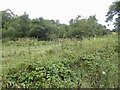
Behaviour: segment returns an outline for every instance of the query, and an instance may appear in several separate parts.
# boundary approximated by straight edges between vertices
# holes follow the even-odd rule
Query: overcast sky
[[[69,20],[73,18],[73,19],[77,17],[77,15],[80,15],[85,18],[90,16],[91,15],[96,15],[96,17],[98,20],[98,22],[104,25],[108,25],[105,22],[106,17],[105,16],[107,12],[109,7],[115,0],[0,0],[0,10],[11,9],[15,14],[20,15],[24,13],[24,12],[28,13],[30,18],[38,18],[42,16],[43,18],[48,19],[60,20],[61,23],[65,23],[68,24]],[[112,24],[107,28],[113,28]]]

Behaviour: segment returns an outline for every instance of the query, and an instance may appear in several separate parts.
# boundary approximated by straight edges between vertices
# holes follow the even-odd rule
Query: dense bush
[[[69,26],[68,36],[71,37],[81,38],[82,39],[84,37],[90,37],[101,36],[106,35],[110,33],[110,31],[106,29],[106,27],[98,23],[96,17],[95,16],[91,16],[87,19],[78,19],[78,18],[73,21],[75,22],[72,22]]]
[[[78,86],[77,82],[76,75],[72,70],[70,70],[63,65],[65,64],[59,63],[47,63],[44,65],[40,63],[31,63],[33,64],[28,63],[25,63],[21,64],[16,68],[11,68],[8,73],[6,79],[3,79],[3,88],[65,88],[76,87]]]
[[[59,38],[67,38],[65,37],[72,38],[78,38],[82,39],[84,37],[90,37],[101,36],[106,35],[110,33],[110,30],[106,29],[106,27],[102,25],[97,22],[96,16],[90,16],[89,18],[83,19],[78,17],[75,19],[71,19],[69,25],[59,23],[59,20],[48,20],[41,17],[39,18],[34,19],[30,19],[28,14],[24,13],[23,15],[19,16],[15,15],[11,10],[7,9],[8,10],[2,11],[2,15],[3,21],[2,20],[3,35],[2,33],[3,38],[13,38],[30,37],[34,37],[39,39],[40,40],[53,40]]]

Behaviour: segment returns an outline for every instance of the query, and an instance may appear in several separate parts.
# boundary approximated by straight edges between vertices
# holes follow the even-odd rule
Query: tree
[[[115,16],[116,16],[116,20],[115,18],[116,22],[114,23],[115,25],[115,29],[120,30],[120,1],[115,1],[117,2],[113,2],[113,4],[109,7],[109,11],[108,11],[106,16],[107,16],[106,22],[111,21],[112,21]]]
[[[27,15],[25,11],[24,14],[19,16],[15,15],[12,11],[8,9],[9,10],[2,11],[2,17],[3,21],[2,22],[2,34],[3,38],[15,38],[30,37],[34,37],[39,39],[40,40],[51,40],[59,38],[67,38],[65,37],[72,38],[77,38],[82,39],[82,37],[87,37],[87,38],[96,36],[100,36],[105,35],[107,34],[109,30],[108,30],[102,25],[98,23],[95,15],[88,18],[82,19],[80,15],[78,15],[75,19],[71,19],[69,23],[70,23],[70,25],[62,24],[58,21],[60,20],[50,20],[42,18],[42,17],[34,19],[30,19],[28,13]]]
[[[68,37],[72,38],[73,37],[82,39],[82,37],[87,37],[88,38],[92,37],[105,35],[108,34],[109,31],[106,29],[107,28],[97,22],[96,16],[94,15],[92,16],[88,17],[90,18],[82,19],[78,19],[81,17],[79,16],[75,19],[71,19],[70,22],[68,33]]]
[[[45,37],[45,32],[44,27],[36,25],[34,25],[31,29],[28,35],[28,36],[32,37],[41,38]]]
[[[2,13],[2,28],[4,28],[5,23],[9,23],[8,22],[10,23],[10,20],[14,18],[16,15],[9,9],[5,9],[7,10],[1,11]]]
[[[26,37],[30,29],[30,21],[28,13],[27,15],[26,12],[24,12],[24,14],[20,16],[19,15],[20,22],[19,22],[21,26],[22,30],[21,28],[21,35],[24,37]]]

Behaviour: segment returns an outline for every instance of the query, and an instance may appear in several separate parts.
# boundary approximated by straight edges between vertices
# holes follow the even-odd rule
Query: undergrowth
[[[33,40],[34,43],[32,45],[31,41],[27,40],[27,42],[23,41],[11,42],[20,47],[25,48],[25,45],[28,45],[29,43],[30,42],[30,46],[31,48],[35,48],[35,46],[38,50],[42,50],[45,52],[33,51],[30,49],[25,49],[24,52],[25,53],[24,58],[21,55],[20,57],[23,59],[25,58],[26,60],[21,60],[21,62],[15,64],[14,62],[8,62],[10,63],[4,61],[3,74],[3,83],[2,87],[5,88],[114,88],[119,86],[118,83],[118,41],[117,36],[113,35],[103,37],[99,38],[94,38],[89,40],[87,39],[82,40],[68,39],[63,39],[55,41],[47,42],[49,41],[43,42],[45,41],[35,41]],[[8,48],[10,45],[6,44],[9,42],[4,42],[4,52],[8,52]],[[15,57],[13,56],[9,56],[9,58],[15,59],[19,58],[19,49]],[[4,56],[4,60],[8,61],[9,60],[5,57]],[[42,49],[41,47],[47,48],[48,49]],[[30,58],[27,58],[32,55],[34,55]],[[10,68],[9,64],[13,65]],[[2,54],[6,55],[6,53]]]

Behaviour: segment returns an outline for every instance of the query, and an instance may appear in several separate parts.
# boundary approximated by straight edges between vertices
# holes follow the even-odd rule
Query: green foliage
[[[12,87],[19,88],[17,87],[24,88],[116,88],[119,86],[118,81],[118,39],[117,35],[108,35],[110,36],[105,36],[101,38],[93,38],[89,40],[90,39],[82,38],[84,39],[79,41],[75,39],[60,39],[53,41],[39,41],[36,39],[28,38],[20,39],[17,41],[4,41],[3,44],[3,50],[2,55],[3,59],[2,61],[3,67],[2,65],[3,75],[3,88],[14,88]]]
[[[109,22],[107,21],[112,21],[115,16],[116,20],[115,18],[116,22],[114,23],[116,31],[117,29],[117,32],[120,28],[120,1],[118,0],[116,0],[116,1],[111,4],[113,5],[110,5],[109,10],[107,13],[106,17],[107,15],[107,17],[106,21]]]
[[[95,16],[91,16],[87,19],[80,19],[80,16],[79,16],[75,19],[71,19],[70,21],[70,25],[63,24],[59,23],[59,20],[53,21],[55,20],[48,20],[41,17],[39,18],[34,19],[30,19],[28,13],[27,15],[25,11],[24,14],[19,16],[15,15],[12,11],[8,9],[9,10],[2,11],[2,22],[3,34],[3,38],[11,38],[12,36],[12,39],[16,38],[31,37],[38,38],[38,40],[53,40],[59,38],[78,38],[82,39],[84,37],[88,37],[88,38],[92,37],[99,36],[107,35],[110,31],[106,29],[107,28],[97,22],[97,20]],[[14,30],[11,30],[12,29]]]
[[[19,66],[17,67],[19,68],[11,68],[8,73],[7,76],[6,80],[8,81],[4,81],[3,84],[6,85],[2,87],[5,88],[65,88],[76,87],[77,84],[75,83],[77,82],[75,73],[72,71],[68,69],[63,65],[65,64],[59,63],[55,62],[57,63],[47,63],[44,65],[40,63],[31,63],[33,64],[28,63],[24,63]]]
[[[33,27],[32,27],[29,33],[29,36],[32,37],[39,37],[37,38],[41,37],[45,37],[44,34],[45,34],[44,27],[40,26],[35,26]]]
[[[78,18],[73,21],[75,22],[71,21],[70,20],[69,32],[68,30],[69,34],[68,36],[71,37],[81,38],[86,37],[90,37],[101,36],[106,35],[110,33],[109,30],[106,29],[106,27],[98,23],[96,17],[95,16],[91,16],[87,19],[83,19],[79,20]]]

